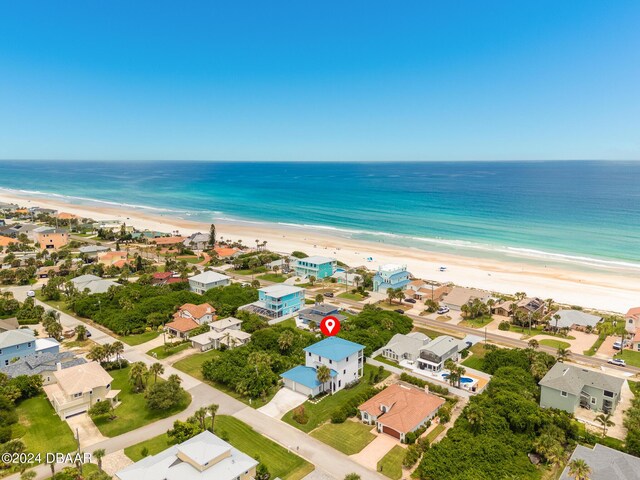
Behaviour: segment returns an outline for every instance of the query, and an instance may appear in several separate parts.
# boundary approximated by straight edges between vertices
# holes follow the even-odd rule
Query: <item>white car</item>
[[[437,311],[438,314],[444,314],[449,312],[450,311],[449,307],[445,306],[441,306]]]
[[[35,291],[31,290],[30,290],[26,292],[27,297],[35,297]]]
[[[616,358],[613,358],[607,361],[609,362],[607,363],[612,364],[617,366],[626,367],[626,363],[625,360]]]

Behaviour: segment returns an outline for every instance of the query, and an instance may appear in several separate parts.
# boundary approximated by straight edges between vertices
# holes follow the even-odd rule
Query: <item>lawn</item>
[[[620,353],[615,356],[615,358],[622,358],[629,365],[637,367],[640,367],[640,352],[635,351],[626,349]]]
[[[598,335],[597,339],[596,340],[590,349],[588,350],[583,351],[583,354],[587,356],[591,356],[595,355],[595,354],[601,346],[605,339],[607,338],[606,335]]]
[[[385,364],[395,367],[399,367],[399,364],[382,356],[383,355],[379,355],[375,357],[374,356],[374,360],[378,361]]]
[[[232,417],[223,415],[216,415],[214,432],[240,451],[265,464],[271,473],[271,478],[279,477],[285,480],[300,480],[314,470],[313,465],[260,434],[244,423]],[[133,446],[126,448],[125,453],[131,460],[136,461],[142,459],[141,450],[146,447],[150,455],[158,454],[172,444],[166,433]]]
[[[364,299],[366,297],[364,297],[360,294],[356,293],[345,292],[338,294],[337,297],[355,301],[360,301]]]
[[[144,393],[134,393],[129,378],[130,367],[120,370],[116,370],[109,372],[113,378],[112,389],[121,390],[118,396],[121,403],[115,408],[114,412],[117,418],[110,421],[107,416],[98,417],[93,421],[104,436],[113,437],[136,429],[153,422],[173,415],[187,408],[191,401],[191,396],[185,392],[184,397],[177,406],[171,409],[158,411],[152,411],[147,408]],[[153,384],[153,378],[149,377],[149,385]],[[164,380],[158,378],[159,382]]]
[[[347,455],[352,455],[358,453],[377,437],[371,431],[373,427],[360,422],[348,420],[341,424],[327,423],[314,430],[309,435],[329,445]]]
[[[630,389],[634,395],[636,397],[640,395],[640,382],[628,380],[628,382]]]
[[[154,339],[162,333],[158,331],[148,331],[141,334],[135,334],[124,336],[119,336],[118,339],[123,342],[130,346],[134,346],[139,345],[145,343]]]
[[[445,425],[439,424],[438,424],[432,431],[427,434],[425,438],[427,439],[429,443],[431,443],[446,429]]]
[[[385,301],[379,301],[379,302],[375,304],[375,306],[388,310],[392,310],[401,309],[404,311],[410,310],[413,306],[414,305],[409,305],[405,303],[398,303],[394,300],[393,304],[389,304],[388,300],[383,300]]]
[[[281,283],[285,281],[288,277],[284,275],[280,274],[270,273],[266,273],[256,277],[257,279],[276,283]]]
[[[251,399],[241,395],[235,391],[228,388],[226,385],[204,379],[202,372],[202,365],[207,361],[213,358],[220,353],[216,350],[210,350],[203,353],[197,353],[180,360],[173,365],[173,367],[190,375],[204,382],[234,398],[254,408],[259,408],[269,402],[277,392],[277,388],[273,388],[269,395],[264,399],[260,398],[256,399]]]
[[[486,353],[486,349],[484,347],[485,343],[478,343],[469,348],[471,355],[461,362],[464,366],[478,370],[483,371],[483,360]]]
[[[569,343],[558,340],[552,339],[544,339],[539,341],[540,344],[554,348],[560,349],[562,348],[566,349],[570,347],[571,346]]]
[[[397,444],[381,459],[378,461],[377,470],[387,477],[396,480],[402,479],[402,464],[407,450]]]
[[[37,453],[56,452],[67,453],[76,449],[76,443],[73,433],[67,423],[60,419],[44,394],[21,401],[17,406],[16,410],[20,421],[13,426],[12,437],[21,439],[24,443],[28,452]]]
[[[438,331],[422,327],[415,327],[412,331],[416,332],[420,332],[426,335],[432,339],[439,336],[444,335],[448,335],[458,339],[464,338],[459,333],[455,332],[450,332],[445,329],[442,331]]]
[[[333,412],[353,398],[358,396],[370,385],[367,381],[368,376],[377,371],[377,368],[370,365],[365,364],[364,369],[364,376],[361,382],[353,388],[348,389],[344,389],[332,395],[327,396],[317,403],[312,403],[307,401],[303,404],[309,421],[303,425],[297,423],[293,418],[293,410],[286,413],[282,420],[299,429],[305,432],[309,432],[328,420]],[[385,370],[385,377],[391,373]]]
[[[148,351],[147,354],[155,358],[160,359],[164,359],[187,349],[191,347],[191,344],[188,342],[184,342],[176,345],[172,345],[168,344],[157,347]]]
[[[459,325],[474,328],[482,328],[490,323],[494,319],[490,315],[486,315],[481,317],[473,319],[466,319],[460,322]]]
[[[197,264],[199,263],[204,259],[196,256],[181,256],[176,258],[180,261],[183,260],[190,264]]]

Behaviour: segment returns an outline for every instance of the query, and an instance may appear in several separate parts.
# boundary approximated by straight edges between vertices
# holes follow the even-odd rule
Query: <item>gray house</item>
[[[447,359],[451,359],[456,361],[460,347],[460,341],[450,336],[445,335],[436,338],[420,349],[420,354],[417,359],[418,367],[423,370],[437,372],[441,371]]]
[[[605,413],[613,413],[620,400],[621,390],[625,380],[598,372],[558,362],[547,373],[539,383],[541,390],[540,406],[544,408],[554,408],[564,410],[570,413],[575,413],[576,409],[580,407],[595,411],[601,411]]]
[[[318,327],[325,316],[332,316],[336,318],[341,322],[345,321],[347,317],[339,313],[341,308],[330,304],[320,303],[299,311],[299,317],[300,321],[307,325],[313,321]]]
[[[191,291],[201,294],[213,288],[230,285],[231,277],[212,271],[205,271],[188,279]]]
[[[382,352],[383,357],[398,362],[405,360],[415,362],[419,357],[421,349],[430,342],[430,338],[425,334],[418,332],[412,332],[406,335],[402,334],[395,334],[385,347]]]
[[[579,310],[560,310],[556,313],[560,317],[557,322],[557,328],[560,329],[564,328],[577,329],[584,329],[588,327],[595,328],[603,319],[602,317],[595,315],[589,314]],[[551,319],[551,326],[556,327],[556,319]]]
[[[584,460],[591,469],[589,480],[632,480],[640,477],[640,458],[613,449],[597,443],[593,448],[577,445],[568,463],[574,460],[579,459]],[[566,466],[559,480],[570,480],[574,477],[569,476],[569,467]]]

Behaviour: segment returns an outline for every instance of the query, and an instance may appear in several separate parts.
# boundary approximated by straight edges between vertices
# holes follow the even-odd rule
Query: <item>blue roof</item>
[[[293,381],[304,386],[314,389],[322,384],[317,379],[316,369],[305,366],[297,366],[279,375],[282,377]],[[330,369],[331,377],[335,377],[337,374],[336,370]]]
[[[304,349],[305,351],[337,362],[342,360],[349,356],[357,353],[365,348],[364,346],[335,336],[327,338]]]

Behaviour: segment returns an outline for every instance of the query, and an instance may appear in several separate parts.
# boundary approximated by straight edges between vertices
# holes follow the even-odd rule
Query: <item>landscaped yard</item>
[[[554,348],[560,349],[563,348],[565,349],[570,348],[571,345],[569,343],[558,340],[552,339],[544,339],[539,341],[540,344]]]
[[[381,362],[394,367],[399,367],[398,363],[388,359],[381,355],[377,355],[379,356],[374,357],[374,360]]]
[[[636,367],[640,367],[640,352],[635,351],[626,349],[620,353],[616,355],[616,358],[622,358],[628,364]]]
[[[598,350],[601,346],[605,339],[607,338],[606,335],[598,335],[598,336],[594,343],[590,349],[583,351],[583,354],[589,356],[593,356]]]
[[[351,300],[356,301],[360,301],[364,299],[364,297],[360,294],[358,293],[345,292],[338,294],[337,297]]]
[[[314,469],[313,465],[263,436],[241,421],[229,416],[217,415],[215,421],[215,433],[239,450],[266,465],[271,474],[271,478],[279,477],[285,480],[298,480],[303,478]],[[149,455],[154,455],[166,449],[172,444],[167,434],[163,434],[132,446],[125,449],[125,453],[133,462],[142,459],[141,451],[146,447]]]
[[[462,363],[462,365],[478,370],[483,371],[483,360],[486,353],[486,349],[484,347],[485,343],[478,343],[469,348],[471,355],[465,359]]]
[[[176,258],[179,261],[183,260],[190,264],[195,264],[199,263],[204,259],[197,256],[180,256]]]
[[[148,351],[147,354],[155,358],[160,359],[164,359],[187,349],[191,347],[191,343],[187,342],[172,345],[168,344],[157,347]]]
[[[27,451],[34,453],[60,452],[65,453],[71,452],[76,448],[76,444],[73,433],[67,423],[61,420],[44,394],[24,400],[18,404],[16,410],[20,421],[13,426],[12,438],[20,438],[25,444]]]
[[[377,371],[377,368],[370,365],[365,364],[364,369],[364,376],[362,381],[354,387],[349,389],[344,389],[332,395],[328,395],[317,403],[312,403],[307,400],[304,404],[305,412],[308,417],[308,422],[305,424],[298,424],[293,418],[293,410],[286,413],[282,420],[299,429],[307,433],[316,428],[330,418],[332,413],[353,398],[359,396],[370,384],[365,380],[371,373]],[[385,377],[391,373],[385,371]]]
[[[113,410],[117,418],[111,421],[105,416],[97,418],[93,421],[104,436],[113,437],[141,427],[148,424],[173,415],[187,408],[191,401],[191,396],[185,392],[184,397],[178,405],[171,409],[155,411],[148,410],[144,393],[134,393],[129,378],[130,367],[120,370],[114,370],[108,373],[113,377],[112,389],[121,390],[118,396],[121,403]],[[153,383],[153,377],[149,377],[149,385]],[[159,382],[164,380],[158,378]]]
[[[413,306],[414,305],[409,305],[405,303],[398,303],[395,299],[391,305],[388,300],[384,300],[374,304],[378,307],[388,310],[394,310],[401,309],[404,311],[410,310]]]
[[[431,443],[446,429],[445,425],[439,424],[438,424],[433,430],[426,435],[426,439],[427,439],[429,443]]]
[[[376,438],[371,431],[373,427],[360,422],[348,420],[341,424],[327,423],[312,431],[310,435],[327,444],[347,455],[352,455],[359,452]]]
[[[123,342],[130,346],[134,346],[139,345],[145,343],[154,339],[162,333],[158,331],[148,331],[140,334],[135,334],[124,336],[119,336],[118,339]]]
[[[424,334],[433,339],[439,336],[446,335],[451,336],[455,338],[463,338],[463,336],[456,332],[447,331],[445,328],[444,331],[437,331],[421,327],[416,327],[412,330],[415,332],[420,332]]]
[[[481,328],[489,324],[493,319],[490,315],[486,315],[481,317],[473,319],[466,319],[460,322],[459,325],[474,328]]]
[[[377,463],[377,470],[387,477],[396,480],[402,479],[402,464],[407,450],[397,444]]]
[[[281,283],[285,281],[288,277],[284,275],[280,274],[270,273],[266,273],[256,277],[257,279],[272,282]]]

